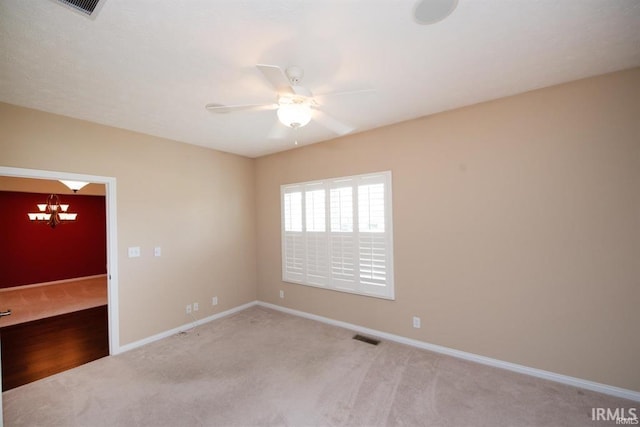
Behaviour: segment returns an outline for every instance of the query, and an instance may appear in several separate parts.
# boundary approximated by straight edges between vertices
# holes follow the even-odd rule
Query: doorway
[[[116,179],[112,177],[97,176],[64,172],[5,167],[0,166],[0,176],[54,180],[64,179],[68,180],[83,181],[105,185],[107,261],[107,299],[108,339],[109,355],[119,354],[119,327],[117,250],[116,194]],[[0,307],[1,312],[9,307]],[[1,424],[1,411],[0,413],[0,426]],[[2,407],[0,398],[0,408]]]

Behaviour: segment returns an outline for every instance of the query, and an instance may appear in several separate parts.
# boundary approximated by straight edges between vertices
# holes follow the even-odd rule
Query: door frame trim
[[[0,166],[0,176],[5,176],[21,178],[29,178],[55,180],[66,179],[66,180],[87,181],[93,183],[105,184],[106,224],[107,234],[106,238],[107,244],[107,279],[108,286],[109,354],[114,355],[120,353],[119,324],[119,317],[118,256],[117,233],[117,214],[116,177],[110,177],[67,172],[20,168]]]

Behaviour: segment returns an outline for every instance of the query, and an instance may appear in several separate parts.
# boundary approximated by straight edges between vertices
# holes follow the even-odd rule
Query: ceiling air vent
[[[99,9],[99,4],[104,2],[104,0],[56,0],[57,2],[67,6],[75,10],[92,17],[96,14]]]

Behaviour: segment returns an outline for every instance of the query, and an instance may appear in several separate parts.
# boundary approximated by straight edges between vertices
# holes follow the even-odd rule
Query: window
[[[282,269],[284,281],[383,298],[394,299],[392,219],[391,200],[391,171],[287,185],[281,186],[282,237]]]

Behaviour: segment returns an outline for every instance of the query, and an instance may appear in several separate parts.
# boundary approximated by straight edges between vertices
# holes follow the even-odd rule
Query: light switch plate
[[[139,257],[141,256],[141,252],[140,247],[129,247],[128,250],[128,257],[130,258]]]

